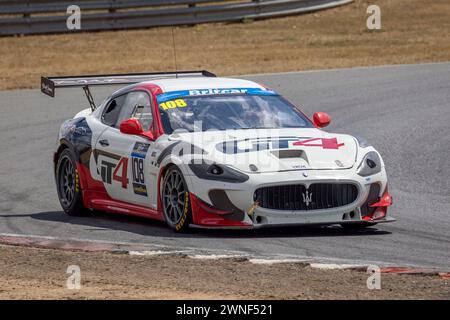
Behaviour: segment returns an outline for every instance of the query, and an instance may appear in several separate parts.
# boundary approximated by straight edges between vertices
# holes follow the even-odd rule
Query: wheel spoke
[[[172,221],[176,222],[175,208],[172,206],[171,207],[170,213],[172,220]]]
[[[182,214],[180,209],[177,205],[175,208],[176,214],[176,220],[178,221],[181,217]]]
[[[186,188],[182,175],[177,171],[171,171],[167,177],[164,182],[162,196],[164,212],[165,212],[166,216],[170,221],[170,222],[175,224],[179,222],[182,217],[185,204],[185,200]]]
[[[59,172],[59,179],[58,177],[59,185],[59,191],[60,199],[64,206],[70,206],[75,198],[75,183],[76,185],[75,176],[75,172],[74,165],[68,157],[64,157],[61,161]]]

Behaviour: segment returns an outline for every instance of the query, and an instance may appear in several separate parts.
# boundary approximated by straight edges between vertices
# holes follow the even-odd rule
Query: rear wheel
[[[169,168],[164,178],[163,182],[161,195],[162,199],[163,209],[166,221],[170,228],[178,232],[186,231],[191,221],[191,210],[189,193],[186,182],[181,172],[177,167],[174,166]]]
[[[79,174],[76,165],[75,156],[70,149],[66,149],[61,152],[59,157],[56,169],[56,181],[59,200],[64,212],[73,216],[81,216],[86,214],[86,210],[83,204],[82,195],[79,180]]]

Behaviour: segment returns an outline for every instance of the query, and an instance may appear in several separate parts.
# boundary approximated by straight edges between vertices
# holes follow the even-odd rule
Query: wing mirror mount
[[[323,112],[315,112],[313,116],[313,122],[315,126],[319,128],[323,128],[329,125],[331,121],[331,118],[327,113]]]
[[[152,131],[144,132],[144,131],[141,124],[137,119],[132,118],[124,120],[120,124],[120,132],[124,134],[137,135],[145,137],[153,141],[156,140]]]

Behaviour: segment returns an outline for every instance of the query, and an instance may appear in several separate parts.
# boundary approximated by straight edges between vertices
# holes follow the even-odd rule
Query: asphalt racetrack
[[[334,119],[326,131],[355,134],[364,137],[376,147],[384,157],[390,181],[389,189],[395,200],[390,212],[398,221],[390,224],[383,224],[358,232],[346,232],[339,227],[313,228],[284,228],[242,231],[195,230],[186,234],[175,234],[162,223],[119,215],[100,214],[90,217],[68,217],[61,211],[56,192],[52,169],[52,152],[56,143],[58,128],[63,121],[88,105],[81,89],[58,90],[54,100],[36,90],[23,90],[0,92],[0,138],[1,144],[0,173],[0,233],[58,237],[64,239],[86,239],[153,244],[182,249],[187,247],[224,253],[239,252],[261,257],[280,258],[286,257],[349,263],[369,262],[450,269],[450,63],[378,67],[250,76],[245,77],[268,85],[286,96],[310,116],[316,111],[327,111]],[[112,92],[111,88],[102,87],[93,91],[97,103]]]

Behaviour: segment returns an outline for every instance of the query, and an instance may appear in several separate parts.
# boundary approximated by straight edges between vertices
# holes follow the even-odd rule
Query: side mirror
[[[321,128],[325,127],[329,125],[331,121],[331,117],[326,113],[324,112],[316,112],[315,114],[314,112],[313,119],[314,125],[319,128]]]
[[[120,123],[120,132],[126,134],[136,135],[140,135],[143,134],[143,129],[141,123],[136,119],[131,118],[126,120],[125,120]]]

